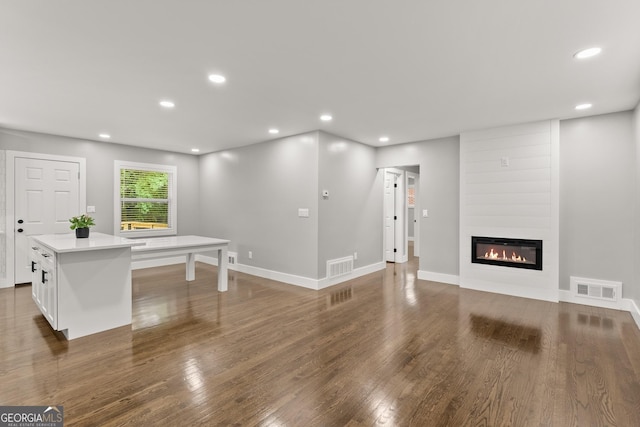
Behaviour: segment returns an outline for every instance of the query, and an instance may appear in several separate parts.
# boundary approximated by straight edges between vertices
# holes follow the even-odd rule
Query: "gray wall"
[[[198,160],[195,156],[107,143],[56,136],[45,134],[0,129],[0,150],[9,150],[80,157],[86,158],[87,178],[87,205],[96,206],[96,213],[92,214],[96,222],[95,231],[112,234],[114,229],[114,160],[126,160],[138,162],[173,165],[177,166],[178,193],[178,233],[182,235],[199,233],[199,218],[197,206],[199,206],[198,182]]]
[[[635,174],[636,162],[633,131],[633,117],[631,112],[618,113],[561,121],[560,126],[560,289],[569,289],[569,276],[575,276],[623,282],[623,298],[637,294],[637,284],[634,280],[634,242],[632,237],[634,226],[634,216]]]
[[[419,185],[419,197],[421,209],[428,209],[429,218],[420,218],[420,236],[414,236],[420,239],[420,256],[419,260],[420,270],[458,276],[459,269],[459,136],[451,137],[381,148],[377,149],[376,166],[381,168],[398,166],[419,165],[420,180]]]
[[[421,218],[421,244],[420,270],[455,275],[459,275],[459,137],[452,137],[374,149],[355,142],[321,132],[313,132],[201,157],[43,134],[0,129],[0,149],[85,157],[87,161],[87,204],[96,206],[96,231],[113,233],[113,160],[123,160],[176,165],[178,169],[178,229],[180,234],[199,234],[233,239],[230,250],[238,252],[240,263],[310,278],[324,278],[325,261],[358,252],[356,267],[371,264],[382,260],[382,181],[373,168],[419,165],[421,208],[429,210],[429,218]],[[568,290],[570,274],[624,282],[624,297],[633,299],[640,304],[640,130],[640,107],[634,111],[560,121],[560,287]],[[297,218],[298,208],[310,208],[310,218]],[[329,200],[321,199],[322,188],[330,191]],[[589,245],[588,236],[599,242],[596,248]],[[253,259],[248,259],[248,251],[253,251]]]
[[[238,253],[238,263],[309,278],[318,278],[318,142],[318,132],[311,132],[227,151],[219,152],[200,156],[200,189],[201,235],[231,239],[230,250]],[[309,208],[310,218],[298,218],[298,208]],[[252,259],[247,258],[250,250],[253,255]]]
[[[635,209],[634,213],[635,223],[635,240],[635,248],[633,261],[634,269],[633,286],[628,294],[635,302],[638,307],[640,307],[640,103],[634,111],[634,131],[635,153],[635,172],[636,176],[635,185]]]
[[[326,261],[351,255],[356,251],[359,257],[354,263],[355,268],[381,262],[383,250],[383,221],[382,208],[383,184],[378,175],[375,164],[375,149],[371,147],[334,135],[319,132],[319,186],[316,193],[319,197],[318,262],[319,278],[326,277]],[[325,199],[321,198],[322,190],[329,190],[329,198]]]
[[[6,250],[5,252],[6,238],[4,232],[6,216],[6,201],[5,162],[5,152],[0,147],[0,230],[3,231],[0,235],[0,286],[3,286],[4,279],[6,279]]]

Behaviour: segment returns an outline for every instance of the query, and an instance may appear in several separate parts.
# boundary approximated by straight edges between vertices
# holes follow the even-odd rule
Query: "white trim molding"
[[[459,285],[459,275],[453,275],[442,273],[433,272],[422,270],[418,270],[417,275],[418,280],[425,280],[454,285]]]
[[[128,238],[141,237],[151,237],[160,236],[177,235],[177,206],[178,202],[177,175],[177,167],[173,165],[154,164],[135,162],[123,160],[114,160],[114,199],[113,212],[114,223],[113,225],[114,235]],[[168,202],[169,206],[168,221],[168,227],[164,229],[160,228],[149,230],[121,230],[121,209],[120,180],[122,169],[140,170],[145,171],[167,173],[169,177],[169,189]]]
[[[382,262],[372,264],[354,269],[351,273],[346,275],[330,279],[329,278],[321,279],[317,281],[317,289],[322,289],[336,285],[340,283],[360,277],[369,274],[386,269],[386,261],[380,261]]]
[[[634,300],[628,299],[624,299],[622,300],[626,302],[628,309],[628,310],[632,316],[638,328],[640,329],[640,310],[638,306],[635,302]]]
[[[559,294],[559,302],[563,302],[603,308],[612,309],[629,312],[634,320],[638,328],[640,329],[640,310],[634,301],[634,300],[626,298],[622,298],[617,301],[610,301],[577,297],[569,290],[560,289]]]
[[[5,278],[0,287],[13,287],[15,283],[14,249],[15,241],[14,235],[15,223],[15,158],[21,158],[67,162],[79,164],[79,206],[83,212],[86,208],[86,159],[81,157],[64,156],[58,155],[7,150],[5,162],[6,166],[6,190],[5,195],[6,199],[5,232],[5,254],[6,252]]]
[[[242,264],[229,264],[228,269],[259,277],[277,281],[314,290],[320,290],[329,287],[372,273],[386,269],[386,262],[381,262],[354,269],[351,273],[333,278],[313,279],[305,277]],[[140,261],[136,261],[131,264],[133,269],[149,268],[154,267],[184,263],[185,261],[184,257],[171,257]],[[217,266],[217,258],[200,254],[196,254],[195,260],[201,262],[211,265]]]

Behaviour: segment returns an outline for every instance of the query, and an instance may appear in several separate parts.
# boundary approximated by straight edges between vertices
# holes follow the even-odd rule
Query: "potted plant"
[[[94,226],[95,224],[93,218],[85,214],[81,214],[83,215],[73,217],[69,220],[70,224],[70,229],[75,230],[76,236],[78,238],[89,238],[89,227]]]

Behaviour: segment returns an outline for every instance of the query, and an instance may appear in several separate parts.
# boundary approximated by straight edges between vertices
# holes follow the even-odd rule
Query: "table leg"
[[[228,250],[226,246],[218,250],[218,291],[223,292],[228,291],[228,271],[227,267],[228,263]]]
[[[188,253],[186,256],[186,279],[187,281],[191,281],[195,280],[195,253]]]

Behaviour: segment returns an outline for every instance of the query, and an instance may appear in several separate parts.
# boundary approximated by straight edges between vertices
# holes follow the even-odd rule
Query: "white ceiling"
[[[95,140],[102,131],[112,135],[111,142],[183,152],[197,146],[204,153],[265,141],[273,138],[320,129],[375,146],[402,143],[452,135],[468,130],[553,118],[567,118],[633,109],[640,99],[640,0],[323,0],[239,0],[233,1],[135,0],[0,0],[0,126]],[[582,61],[572,58],[575,51],[596,45],[604,49],[598,57]],[[213,72],[227,76],[225,85],[213,85],[206,77]],[[176,102],[174,110],[163,110],[157,103],[166,98]],[[592,110],[577,112],[573,107],[582,101],[594,104]],[[322,123],[318,117],[326,111],[335,117],[331,123]],[[266,131],[276,126],[281,132],[275,137]],[[377,139],[386,134],[391,140],[383,145]]]

